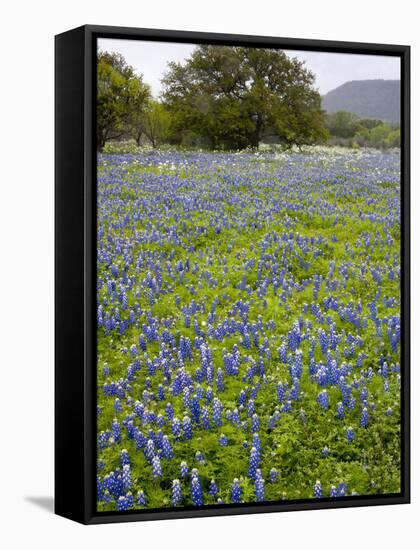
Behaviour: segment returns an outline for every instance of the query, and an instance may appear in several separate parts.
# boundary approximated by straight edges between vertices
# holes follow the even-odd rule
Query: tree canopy
[[[177,142],[203,142],[213,148],[239,149],[246,147],[257,147],[263,138],[274,137],[285,146],[311,144],[324,140],[328,135],[324,125],[324,114],[321,107],[321,98],[314,86],[314,75],[304,67],[303,63],[279,50],[203,45],[197,47],[185,64],[171,63],[163,81],[163,101],[171,116],[172,139]]]
[[[117,53],[99,52],[97,63],[97,140],[98,148],[102,149],[106,141],[113,139],[119,139],[127,134],[138,140],[142,132],[142,117],[151,97],[150,87],[142,81],[142,77],[136,75],[133,68],[126,63],[122,55]]]

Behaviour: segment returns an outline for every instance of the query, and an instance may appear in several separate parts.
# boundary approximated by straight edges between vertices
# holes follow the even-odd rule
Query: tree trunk
[[[102,152],[105,144],[105,140],[103,138],[99,137],[98,136],[97,144],[97,148],[98,152]]]
[[[252,148],[257,150],[257,152],[259,148],[259,144],[261,140],[262,126],[263,126],[262,121],[261,115],[257,115],[255,121],[255,129],[252,135],[251,136],[251,143],[250,143]]]
[[[97,134],[97,150],[100,152],[102,152],[106,142],[106,132],[99,130]]]

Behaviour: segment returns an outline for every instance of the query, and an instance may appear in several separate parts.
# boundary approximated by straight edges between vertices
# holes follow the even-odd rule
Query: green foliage
[[[151,100],[142,117],[143,130],[145,134],[154,148],[161,144],[168,136],[169,132],[170,124],[169,114],[165,108],[161,103]]]
[[[121,54],[104,52],[99,52],[97,63],[97,141],[98,147],[101,151],[107,141],[121,138],[127,135],[132,135],[137,139],[138,133],[141,133],[142,117],[150,96],[150,89],[126,62]]]
[[[366,129],[358,132],[355,137],[357,143],[361,145],[379,148],[400,147],[400,129],[394,130],[387,124],[383,123],[370,129]]]
[[[328,114],[326,118],[326,125],[329,132],[333,139],[338,137],[342,145],[351,145],[353,148],[364,147],[385,148],[400,147],[400,130],[398,124],[389,124],[377,119],[360,118],[356,115],[352,113],[344,111],[336,111],[338,112]]]
[[[329,132],[332,136],[343,138],[347,138],[354,137],[357,131],[361,128],[360,125],[359,118],[355,115],[351,113],[344,111],[339,111],[327,115],[326,120],[326,125]]]
[[[163,100],[171,114],[172,142],[177,143],[204,143],[215,149],[242,149],[248,147],[257,148],[263,138],[273,136],[285,146],[311,144],[325,140],[328,134],[325,129],[320,95],[314,88],[314,75],[297,60],[289,58],[284,52],[264,49],[202,45],[196,48],[191,56],[184,64],[170,62],[168,71],[163,80],[164,87]]]

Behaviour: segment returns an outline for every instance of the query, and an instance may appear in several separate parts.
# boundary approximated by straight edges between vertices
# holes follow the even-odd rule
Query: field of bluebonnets
[[[223,153],[146,151],[135,154],[98,155],[98,309],[97,498],[99,511],[121,510],[394,493],[400,491],[400,237],[399,154],[391,153],[316,149],[301,153]]]

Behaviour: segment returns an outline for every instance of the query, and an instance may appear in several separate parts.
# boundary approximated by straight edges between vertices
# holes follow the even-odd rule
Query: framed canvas
[[[55,481],[55,513],[86,524],[405,503],[409,502],[409,46],[124,28],[84,26],[56,36],[56,68]]]

